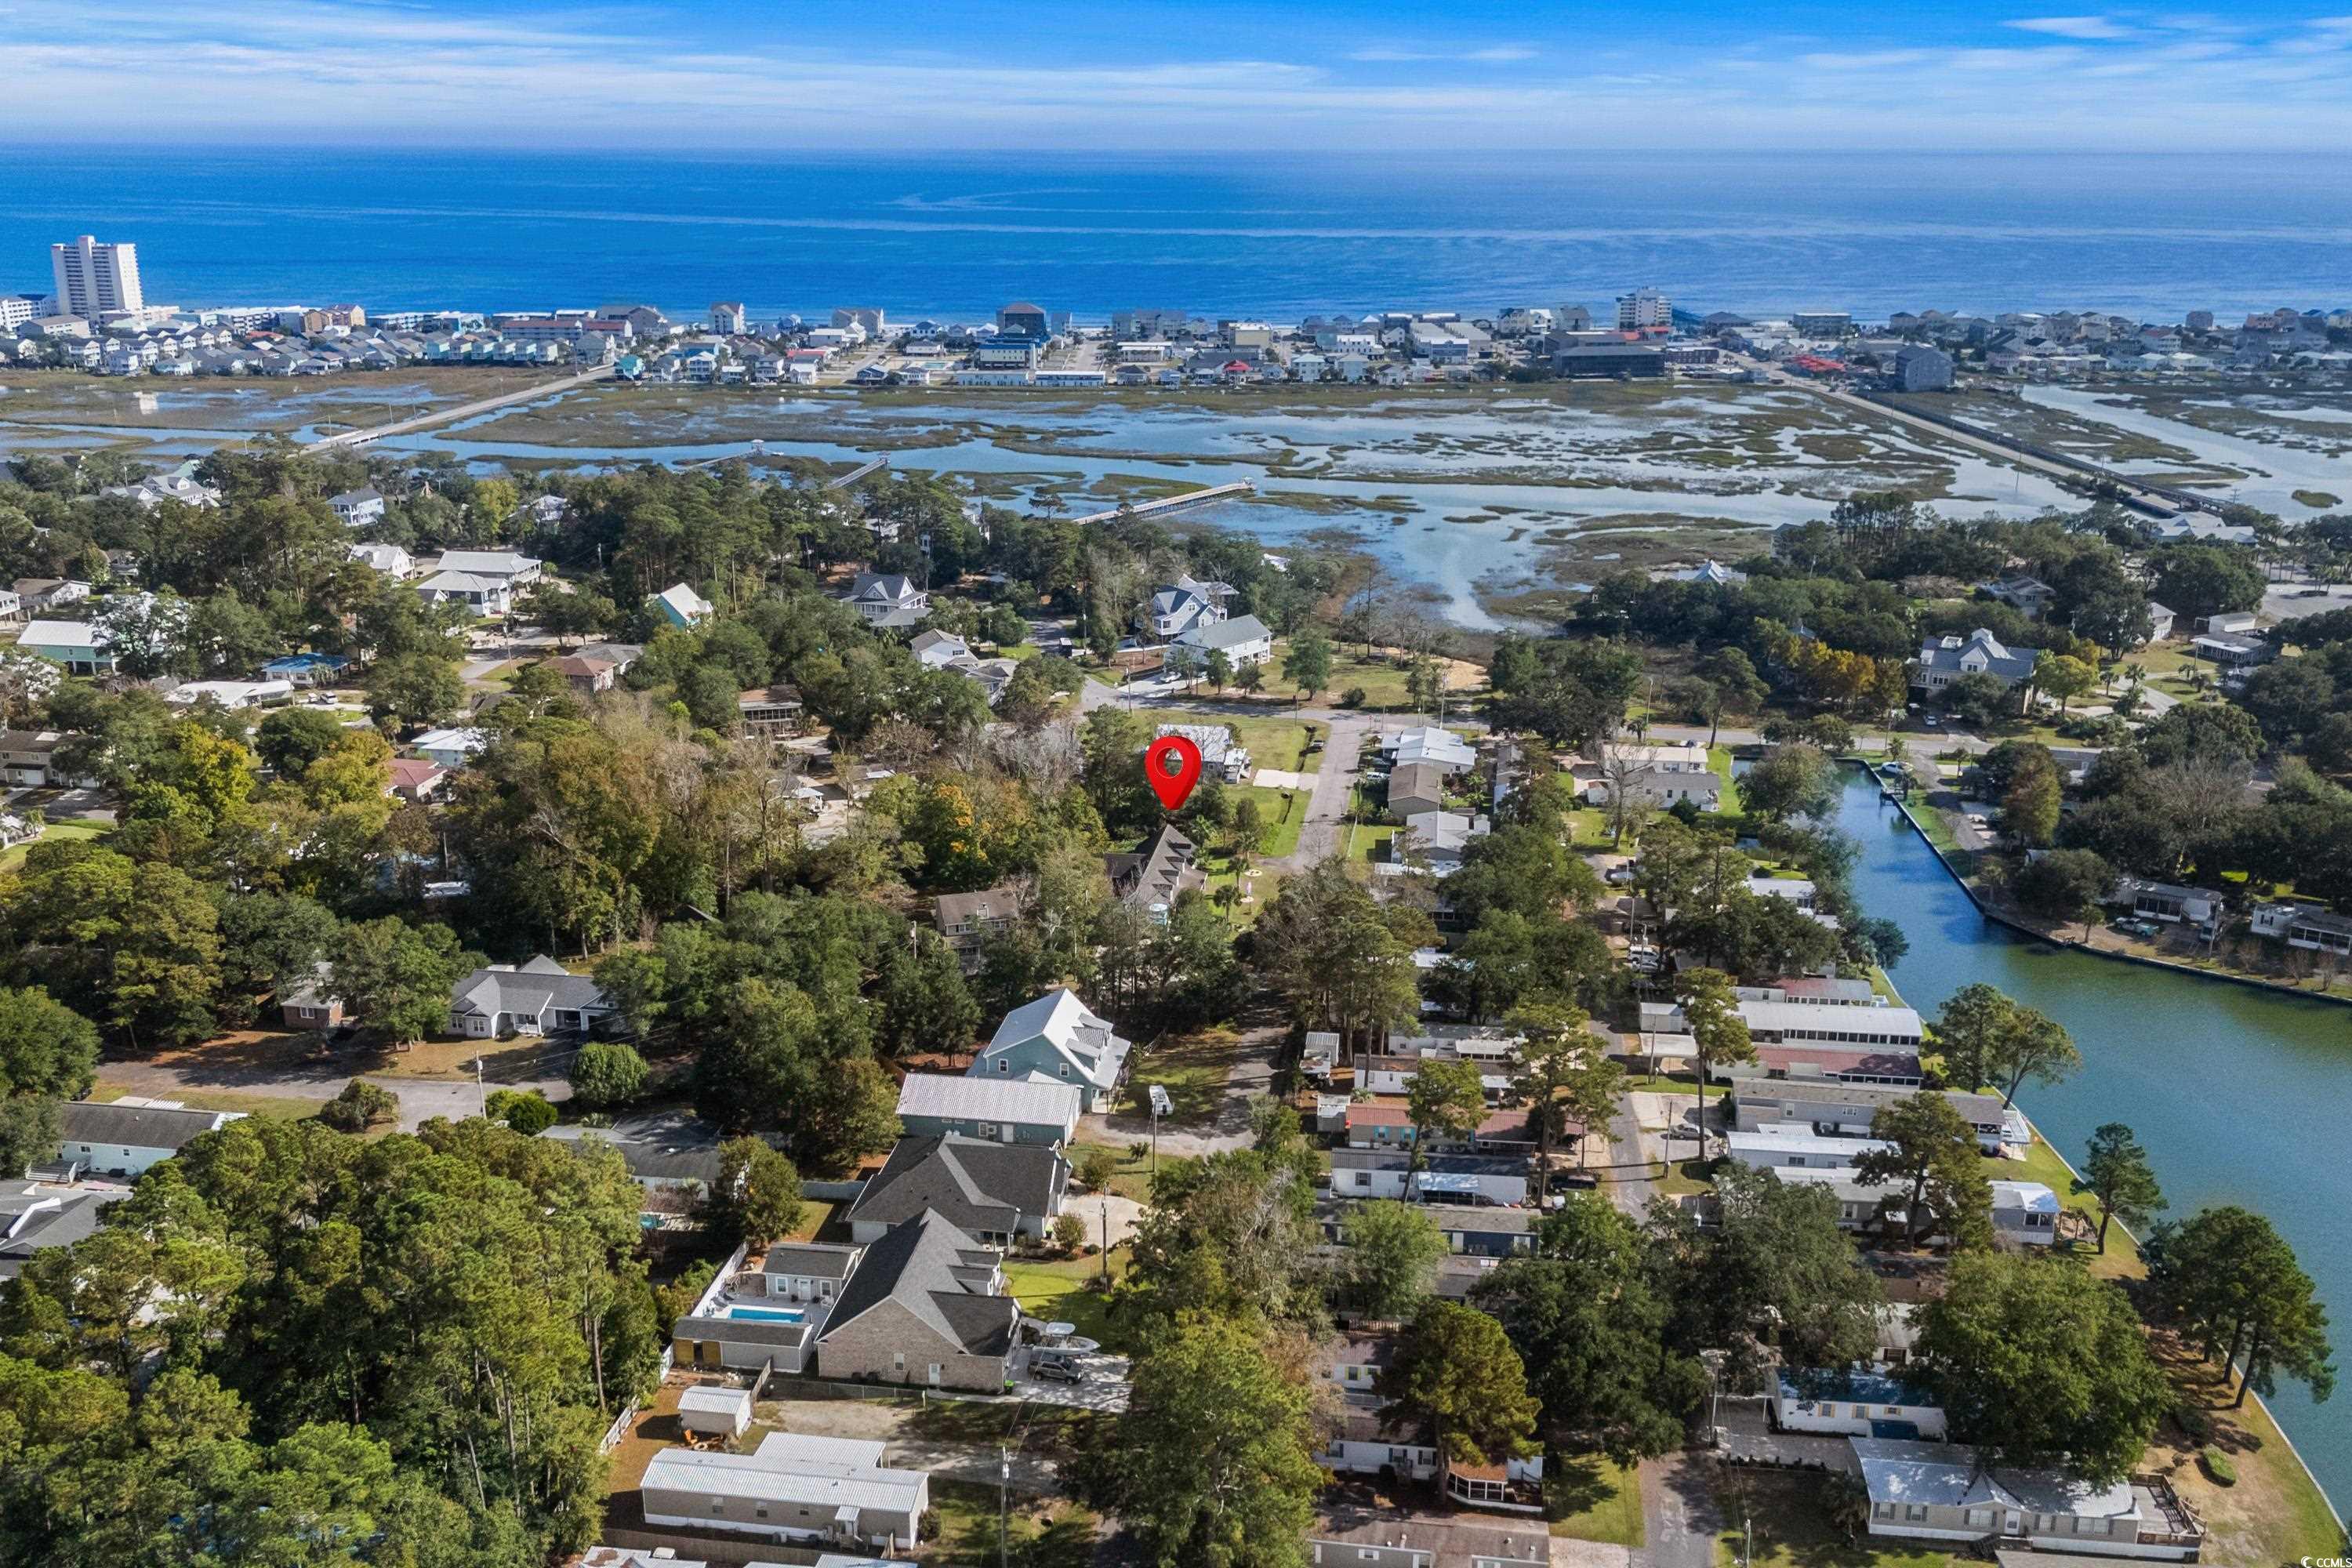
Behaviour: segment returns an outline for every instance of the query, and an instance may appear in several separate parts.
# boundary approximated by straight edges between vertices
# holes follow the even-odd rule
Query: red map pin
[[[1180,808],[1195,788],[1202,769],[1202,758],[1197,744],[1181,735],[1168,735],[1155,740],[1144,752],[1146,779],[1164,807],[1171,812]]]

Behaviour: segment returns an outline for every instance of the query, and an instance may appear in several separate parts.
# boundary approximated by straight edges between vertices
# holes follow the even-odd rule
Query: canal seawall
[[[1912,826],[1957,885],[1985,920],[2029,939],[2103,960],[2145,966],[2201,980],[2219,982],[2310,1001],[2352,1006],[2352,994],[2330,991],[2310,992],[2260,977],[2226,970],[2202,968],[2160,958],[2108,949],[2044,931],[2002,910],[1989,901],[1968,879],[1927,832],[1910,799],[1885,793],[1881,785],[1883,797],[1892,802]],[[1860,770],[1876,785],[1879,781],[1869,762],[1857,756],[1842,759]]]
[[[2345,1300],[2352,1285],[2352,1247],[2307,1202],[2310,1193],[2339,1189],[2342,1174],[2326,1156],[2310,1153],[2309,1165],[2273,1172],[2268,1184],[2249,1180],[2231,1123],[2237,1119],[2215,1085],[2148,1060],[2153,1052],[2134,1047],[2158,1039],[2155,1019],[2178,1009],[2129,1007],[2130,1022],[2075,1011],[2104,1000],[2081,987],[2054,984],[2030,962],[2032,954],[2116,958],[2170,975],[2233,982],[2210,992],[2216,1020],[2186,1019],[2183,1030],[2209,1039],[2236,1029],[2245,1048],[2279,1045],[2262,1037],[2264,1028],[2293,1029],[2295,1019],[2262,1016],[2320,997],[2209,972],[2060,942],[1988,909],[1905,803],[1884,797],[1867,763],[1856,763],[1862,784],[1849,785],[1841,824],[1851,833],[1857,801],[1896,805],[1905,833],[1932,856],[1937,879],[1960,893],[1977,923],[2029,939],[2023,947],[2003,933],[1991,952],[1970,951],[1948,918],[1942,921],[1942,949],[1916,945],[1910,957],[1945,960],[1945,973],[1931,977],[1948,992],[1970,980],[1985,979],[2067,1024],[2086,1047],[2084,1070],[2048,1094],[2082,1136],[2101,1121],[2121,1120],[2158,1132],[2145,1139],[2181,1213],[2212,1203],[2234,1202],[2272,1215],[2331,1301]],[[2244,1121],[2250,1130],[2269,1120],[2275,1165],[2309,1154],[2281,1122],[2289,1105],[2337,1102],[2352,1057],[2322,1042],[2316,1079],[2251,1072],[2236,1074],[2231,1084],[2245,1100]],[[2344,1431],[2290,1385],[2286,1401],[2307,1424],[2305,1437],[2339,1471],[2352,1466],[2352,1445]],[[1874,916],[1937,918],[1882,875],[1863,909]],[[2303,1447],[2296,1444],[2273,1402],[2255,1395],[2296,1461],[2341,1525],[2342,1514]],[[2029,1116],[2036,1135],[2074,1172],[2060,1142]],[[2286,1069],[2313,1065],[2305,1055],[2287,1059]],[[2310,1009],[2332,1023],[2339,1009]],[[2097,1038],[2102,1025],[2115,1028],[2109,1038]],[[1940,1006],[1942,995],[1919,999]]]

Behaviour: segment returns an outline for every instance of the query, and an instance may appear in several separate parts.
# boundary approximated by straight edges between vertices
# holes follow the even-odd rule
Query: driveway
[[[1206,1126],[1171,1127],[1163,1121],[1157,1135],[1161,1153],[1192,1155],[1242,1149],[1252,1143],[1247,1113],[1250,1100],[1269,1091],[1275,1071],[1275,1058],[1288,1032],[1288,1025],[1260,1002],[1257,1015],[1244,1025],[1234,1048],[1217,1109]],[[1152,1119],[1147,1114],[1088,1114],[1082,1118],[1081,1127],[1093,1135],[1088,1141],[1119,1146],[1153,1138]],[[1151,1081],[1151,1063],[1148,1054],[1135,1062],[1134,1081],[1146,1085]]]
[[[1634,1562],[1648,1568],[1716,1568],[1716,1538],[1723,1524],[1713,1493],[1710,1472],[1717,1460],[1706,1451],[1685,1450],[1642,1462],[1640,1471],[1646,1530],[1646,1545],[1634,1554]]]
[[[1361,716],[1339,715],[1330,721],[1307,811],[1295,851],[1269,863],[1288,869],[1304,869],[1340,851],[1344,847],[1347,814],[1360,771],[1360,756],[1364,743],[1376,732],[1377,720]]]

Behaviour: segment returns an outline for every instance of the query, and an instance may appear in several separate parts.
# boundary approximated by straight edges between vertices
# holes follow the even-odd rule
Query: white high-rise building
[[[1654,329],[1670,329],[1672,324],[1672,307],[1670,298],[1656,289],[1645,288],[1630,294],[1620,296],[1617,301],[1617,326],[1620,331],[1643,331]]]
[[[142,310],[143,302],[134,244],[100,244],[86,234],[69,243],[51,246],[57,312],[94,321],[110,311]]]

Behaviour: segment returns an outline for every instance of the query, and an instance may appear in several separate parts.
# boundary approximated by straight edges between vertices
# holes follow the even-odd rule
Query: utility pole
[[[1005,1568],[1009,1521],[1009,1448],[1000,1445],[1000,1568]]]
[[[1102,1277],[1107,1289],[1109,1284],[1108,1258],[1110,1247],[1108,1231],[1108,1223],[1107,1197],[1101,1202],[1102,1249]]]

